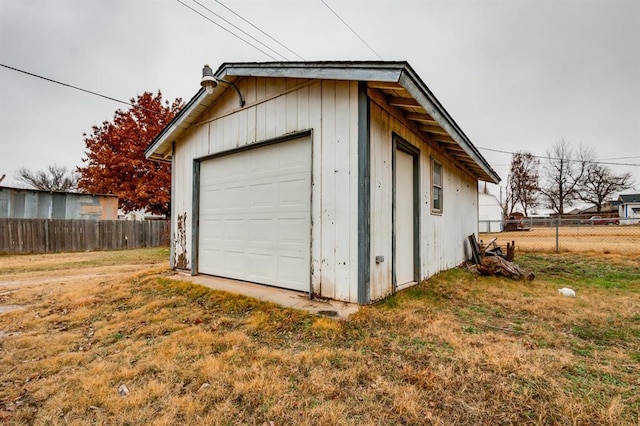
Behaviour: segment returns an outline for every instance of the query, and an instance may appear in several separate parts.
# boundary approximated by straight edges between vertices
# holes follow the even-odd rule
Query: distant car
[[[619,223],[619,219],[615,218],[598,216],[593,216],[586,220],[581,220],[580,222],[584,224],[595,225],[618,225]]]

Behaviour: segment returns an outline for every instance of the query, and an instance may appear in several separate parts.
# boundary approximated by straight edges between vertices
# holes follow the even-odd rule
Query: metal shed
[[[148,158],[172,162],[172,267],[196,274],[209,274],[297,290],[319,297],[366,304],[376,301],[467,259],[466,236],[478,231],[478,181],[500,182],[498,176],[407,62],[271,62],[267,63],[223,63],[214,74],[219,84],[210,93],[201,88],[145,151]]]
[[[78,219],[101,220],[117,220],[118,197],[114,195],[91,194],[18,188],[0,186],[0,218],[39,219]]]

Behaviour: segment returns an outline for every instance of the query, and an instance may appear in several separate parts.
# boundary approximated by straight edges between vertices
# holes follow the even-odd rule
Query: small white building
[[[269,63],[223,63],[214,74],[205,76],[210,88],[201,88],[145,151],[148,158],[172,163],[172,267],[196,274],[208,274],[306,292],[309,296],[369,304],[470,258],[467,236],[478,231],[478,180],[499,183],[499,177],[407,62],[273,62]]]
[[[479,233],[488,233],[503,232],[503,210],[498,199],[492,194],[480,192],[479,195]]]
[[[618,197],[619,204],[618,209],[619,207],[620,224],[625,224],[629,225],[634,224],[640,224],[640,194],[623,194]]]

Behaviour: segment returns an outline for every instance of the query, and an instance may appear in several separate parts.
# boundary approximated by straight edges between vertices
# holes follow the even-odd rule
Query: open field
[[[559,252],[591,252],[603,254],[613,253],[624,254],[640,254],[640,226],[599,226],[578,225],[574,226],[563,226],[558,228]],[[480,239],[487,241],[495,237],[502,246],[508,242],[515,241],[517,251],[529,252],[533,251],[544,252],[556,252],[556,227],[540,227],[525,231],[515,231],[496,233],[480,233]]]
[[[324,318],[174,280],[166,273],[167,250],[152,249],[120,252],[0,257],[0,318],[0,423],[47,425],[54,424],[164,425],[187,424],[228,425],[292,425],[429,424],[446,425],[513,424],[638,425],[640,418],[640,257],[612,255],[528,254],[515,261],[536,271],[536,281],[524,283],[489,277],[475,277],[465,269],[452,269],[374,306],[365,307],[345,322]],[[566,286],[576,289],[577,298],[560,297],[556,289]]]

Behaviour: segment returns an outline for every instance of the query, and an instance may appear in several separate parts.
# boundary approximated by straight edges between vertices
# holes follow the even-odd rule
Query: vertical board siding
[[[477,232],[477,209],[476,180],[458,168],[451,161],[378,105],[372,102],[371,107],[371,224],[372,233],[371,244],[371,300],[378,300],[392,293],[392,262],[391,255],[392,233],[391,204],[393,172],[391,168],[392,142],[393,132],[420,150],[420,231],[420,260],[421,279],[425,279],[441,271],[455,266],[467,259],[465,240],[468,235]],[[432,214],[430,209],[431,161],[432,156],[443,164],[443,212],[440,216]],[[385,261],[376,265],[375,256],[385,256]]]
[[[321,251],[321,293],[323,297],[335,298],[336,292],[336,265],[335,258],[336,236],[336,199],[327,195],[335,192],[336,186],[335,176],[336,146],[336,122],[335,81],[324,81],[322,85],[321,101],[322,133],[322,145],[320,153],[321,158],[320,171],[320,177],[322,204],[321,226],[322,230]]]
[[[154,221],[118,221],[114,220],[98,221],[75,219],[0,219],[0,253],[45,253],[124,249],[165,246],[169,244],[169,222],[164,220]]]
[[[175,195],[173,202],[174,230],[179,216],[186,212],[188,220],[192,220],[192,172],[194,159],[199,158],[304,130],[312,129],[312,181],[311,188],[312,210],[311,275],[312,291],[314,295],[348,301],[357,301],[357,82],[333,81],[311,81],[300,79],[262,78],[248,78],[237,81],[248,107],[231,114],[238,106],[237,92],[228,90],[222,95],[197,124],[187,131],[177,143],[174,155]],[[192,246],[191,225],[187,225],[187,249]],[[206,139],[206,143],[201,143],[201,138]],[[177,236],[173,233],[174,245]]]
[[[358,228],[359,218],[358,213],[359,175],[358,171],[359,163],[358,152],[359,122],[358,118],[359,98],[359,83],[356,81],[349,82],[348,115],[349,135],[349,143],[345,150],[349,158],[349,171],[345,177],[348,181],[345,186],[345,191],[348,191],[349,215],[347,220],[349,220],[349,257],[347,261],[349,276],[348,274],[349,292],[348,299],[341,299],[358,303],[358,277],[359,253]]]
[[[389,125],[389,115],[372,102],[370,110],[370,116],[371,130],[370,134],[371,146],[371,220],[371,272],[370,276],[371,286],[370,297],[372,301],[378,300],[393,292],[392,281],[392,226],[392,147],[391,140],[392,134]],[[375,260],[376,256],[383,256],[384,261],[376,264]]]
[[[313,294],[319,296],[323,295],[322,280],[322,211],[323,207],[321,173],[323,137],[322,124],[322,83],[318,81],[308,87],[308,93],[306,96],[308,103],[308,127],[313,129],[312,138],[312,180],[311,197],[312,201],[311,244],[311,284]],[[306,91],[304,89],[298,92],[301,93]]]

